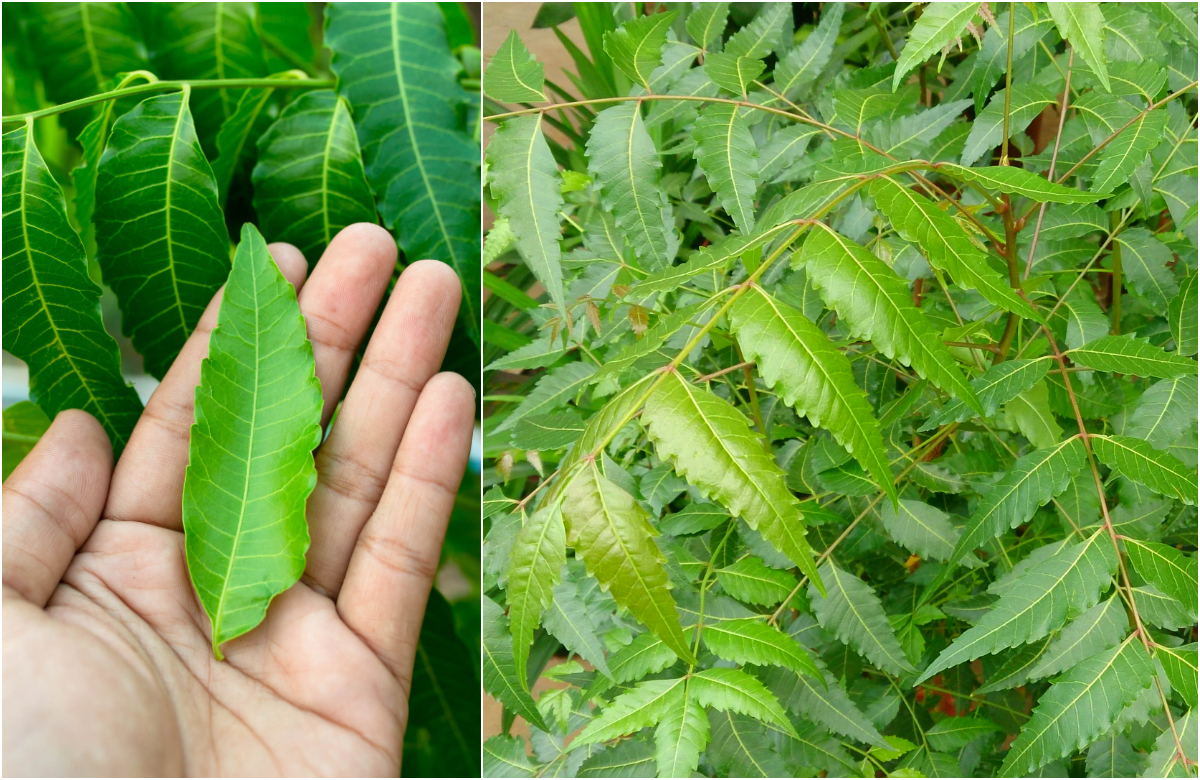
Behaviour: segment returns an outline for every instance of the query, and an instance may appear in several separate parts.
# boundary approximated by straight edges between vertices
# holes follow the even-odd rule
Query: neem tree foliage
[[[1162,4],[761,4],[674,4],[644,16],[626,4],[576,4],[588,53],[558,35],[578,66],[566,85],[551,82],[514,33],[485,72],[485,111],[496,124],[484,172],[497,221],[486,242],[487,453],[496,464],[485,502],[484,686],[531,728],[531,743],[506,733],[485,740],[485,773],[508,776],[1086,775],[1195,776],[1197,752],[1196,20],[1193,7]],[[560,684],[533,699],[529,687],[541,675]],[[545,668],[561,644],[573,659]]]
[[[290,241],[313,266],[338,231],[355,222],[377,222],[394,233],[403,261],[432,257],[453,265],[464,282],[464,303],[448,367],[477,376],[479,237],[479,55],[472,26],[460,3],[334,3],[322,8],[304,3],[48,3],[4,5],[3,267],[4,348],[29,364],[31,401],[5,411],[5,476],[60,410],[80,407],[101,421],[119,457],[143,407],[122,373],[118,345],[101,320],[99,281],[112,291],[120,310],[122,330],[152,376],[163,378],[219,287],[228,282],[199,385],[183,505],[189,572],[213,627],[213,650],[260,624],[273,597],[293,585],[303,572],[309,540],[304,504],[316,481],[312,453],[321,441],[321,393],[295,292],[270,259],[266,241]],[[476,721],[471,607],[459,613],[463,642],[450,604],[433,593],[414,674],[405,768],[408,773],[472,774],[479,769],[469,739]],[[478,570],[478,483],[469,479],[447,545],[464,571]]]

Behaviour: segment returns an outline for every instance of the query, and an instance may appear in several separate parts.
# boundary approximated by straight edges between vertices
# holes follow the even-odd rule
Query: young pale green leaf
[[[1155,449],[1145,441],[1125,436],[1108,435],[1104,436],[1093,435],[1091,439],[1093,451],[1099,460],[1125,477],[1141,484],[1162,495],[1178,499],[1190,505],[1195,505],[1198,491],[1196,470],[1188,467],[1173,455]]]
[[[720,202],[744,235],[750,233],[754,227],[754,206],[755,184],[758,171],[758,152],[746,121],[740,114],[737,106],[729,104],[713,104],[702,109],[692,131],[695,142],[694,156],[700,169],[715,192]]]
[[[706,49],[723,34],[727,22],[729,6],[728,2],[701,3],[688,14],[686,22],[686,31],[696,45]]]
[[[680,658],[690,661],[692,657],[678,620],[662,561],[664,557],[653,540],[654,531],[644,510],[632,497],[603,476],[593,461],[586,464],[567,486],[563,506],[569,543],[587,564],[588,570],[612,595],[615,601],[659,636]]]
[[[375,195],[384,226],[395,230],[400,248],[409,260],[427,258],[449,263],[459,274],[464,293],[458,319],[470,337],[479,344],[479,305],[481,189],[479,183],[480,150],[478,144],[460,128],[460,108],[467,94],[456,80],[461,67],[448,46],[443,13],[435,3],[351,3],[332,5],[326,10],[325,43],[332,52],[331,67],[337,77],[339,94],[347,100],[354,115],[366,173]]]
[[[1110,729],[1123,708],[1132,703],[1142,691],[1153,684],[1154,668],[1150,658],[1136,636],[1131,635],[1121,645],[1083,661],[1055,681],[1039,699],[1032,716],[1007,752],[1000,774],[1007,777],[1028,777],[1034,770],[1083,748]]]
[[[908,73],[920,65],[932,55],[953,42],[965,31],[968,24],[976,15],[979,7],[977,3],[939,2],[925,5],[922,14],[910,32],[893,76],[892,87],[894,92]]]
[[[710,724],[704,708],[690,693],[691,681],[686,681],[682,703],[666,712],[659,722],[655,732],[655,758],[659,777],[692,777],[698,766],[701,753],[709,742]]]
[[[1180,287],[1179,293],[1169,302],[1168,321],[1176,346],[1176,350],[1180,355],[1195,356],[1198,350],[1197,321],[1197,272],[1189,272]]]
[[[1086,611],[1065,627],[1057,637],[1053,639],[1028,672],[1028,680],[1035,680],[1054,676],[1074,666],[1085,659],[1116,646],[1126,637],[1129,628],[1124,603],[1115,595]]]
[[[993,166],[978,168],[965,168],[948,162],[937,166],[939,170],[962,180],[978,183],[989,189],[1020,196],[1039,202],[1068,203],[1092,203],[1105,197],[1103,190],[1098,194],[1074,189],[1049,181],[1042,177],[1024,169],[1004,166]]]
[[[1171,300],[1178,294],[1179,288],[1169,265],[1174,259],[1169,248],[1145,228],[1131,228],[1120,233],[1115,239],[1122,251],[1122,265],[1128,285],[1157,311],[1163,311]]]
[[[828,429],[837,441],[857,459],[892,500],[896,500],[893,476],[884,450],[882,436],[867,396],[856,383],[849,359],[833,346],[823,332],[800,312],[774,298],[755,285],[737,300],[730,312],[731,327],[747,359],[756,361],[759,373],[784,401],[813,424]]]
[[[960,161],[962,166],[969,167],[1000,144],[1003,140],[1005,109],[1005,89],[1001,89],[994,94],[987,106],[976,118],[972,124]],[[1037,83],[1012,84],[1012,94],[1009,100],[1009,133],[1014,136],[1023,132],[1038,114],[1047,106],[1056,103],[1053,95],[1043,86]]]
[[[980,737],[1003,731],[1000,727],[988,719],[980,717],[949,717],[937,723],[924,733],[931,747],[939,751],[955,751],[961,749],[968,743]]]
[[[827,595],[823,596],[810,585],[809,597],[813,612],[822,627],[853,648],[879,668],[897,676],[917,671],[907,659],[878,597],[870,586],[857,577],[838,568],[831,559],[820,568],[821,579],[826,585]]]
[[[512,30],[491,61],[483,77],[485,93],[494,100],[512,103],[545,102],[543,65],[534,59],[517,34],[516,30]]]
[[[1098,166],[1093,178],[1092,188],[1099,192],[1108,192],[1128,181],[1133,171],[1163,139],[1167,121],[1167,113],[1162,110],[1156,110],[1142,116],[1130,126],[1121,131],[1101,152]]]
[[[182,92],[148,98],[114,123],[109,143],[98,166],[95,221],[98,258],[105,282],[115,293],[122,312],[123,330],[143,357],[147,373],[158,378],[164,376],[212,298],[229,273],[229,242],[212,172],[197,139],[188,105],[189,88]]]
[[[569,408],[562,411],[552,413],[526,416],[521,419],[512,430],[511,441],[514,447],[523,450],[535,450],[539,451],[560,449],[576,441],[584,430],[584,424],[578,412]]]
[[[785,571],[768,567],[761,559],[753,556],[746,556],[716,571],[717,579],[727,593],[740,601],[763,606],[773,606],[787,599],[796,585],[795,577]]]
[[[791,734],[794,730],[777,698],[757,679],[738,669],[712,668],[698,672],[691,678],[690,695],[698,704],[724,712],[737,712],[780,727]]]
[[[948,273],[960,287],[976,290],[990,302],[1006,310],[1039,322],[1041,318],[1024,299],[1020,297],[1000,272],[989,265],[986,253],[978,248],[954,219],[928,199],[903,186],[892,177],[883,176],[872,185],[871,192],[879,209],[890,219],[898,233],[921,248],[932,266]]]
[[[222,661],[221,645],[255,628],[264,618],[271,599],[293,586],[303,572],[309,541],[304,505],[317,480],[312,452],[321,442],[322,397],[312,351],[293,286],[279,271],[256,227],[245,224],[209,343],[209,354],[202,362],[183,493],[183,520],[188,569],[199,597],[212,622],[212,644],[215,657]]]
[[[1100,9],[1100,4],[1092,2],[1048,2],[1049,11],[1056,24],[1061,35],[1083,59],[1107,91],[1111,91],[1106,64],[1107,60],[1104,49],[1106,25],[1104,16]]]
[[[618,68],[635,83],[650,90],[650,76],[662,61],[662,49],[666,41],[667,33],[678,12],[672,11],[631,19],[615,30],[607,31],[604,35],[604,49]]]
[[[970,382],[988,418],[999,410],[1000,406],[1028,390],[1044,378],[1050,365],[1049,357],[1029,360],[1012,360],[993,365],[981,375]],[[961,400],[952,399],[935,414],[921,427],[921,431],[933,430],[953,422],[964,422],[974,415]]]
[[[1196,361],[1174,354],[1168,353],[1144,339],[1140,339],[1130,333],[1117,336],[1108,336],[1100,338],[1068,351],[1067,355],[1078,365],[1102,371],[1135,375],[1144,377],[1171,378],[1197,373]]]
[[[868,718],[853,702],[839,683],[838,679],[829,672],[821,660],[815,660],[824,677],[824,685],[781,667],[766,667],[759,673],[767,686],[789,710],[850,739],[879,747],[888,747],[887,742]]]
[[[1167,449],[1180,439],[1181,432],[1189,430],[1197,421],[1198,399],[1197,376],[1185,376],[1157,382],[1144,392],[1127,416],[1123,434],[1145,440],[1157,449]]]
[[[331,90],[318,90],[305,93],[291,102],[258,142],[259,158],[252,175],[255,208],[265,233],[272,241],[286,241],[300,249],[312,270],[334,236],[344,228],[358,222],[375,223],[375,204],[365,174],[353,123],[347,103]]]
[[[1125,540],[1125,550],[1133,567],[1142,578],[1151,582],[1167,595],[1186,604],[1194,601],[1200,589],[1197,571],[1197,559],[1186,555],[1178,550],[1163,544],[1129,538]]]
[[[1093,606],[1110,583],[1110,578],[1117,568],[1117,557],[1104,530],[1100,529],[1083,542],[1065,546],[1047,560],[1033,567],[1014,581],[992,609],[941,653],[923,672],[917,683],[928,679],[943,670],[978,657],[1040,639]]]
[[[587,143],[588,170],[599,189],[604,208],[612,214],[623,236],[644,268],[657,271],[670,265],[678,245],[671,206],[659,185],[659,169],[661,165],[654,143],[647,132],[636,103],[626,103],[600,111]]]
[[[677,661],[677,655],[654,633],[644,633],[635,637],[632,642],[611,655],[608,660],[609,672],[603,681],[599,678],[588,693],[592,695],[612,684],[623,684],[635,681],[652,674],[658,674]]]
[[[1166,647],[1158,644],[1155,649],[1155,657],[1162,665],[1165,673],[1174,689],[1193,710],[1197,707],[1197,681],[1200,674],[1197,658],[1197,642],[1179,647]]]
[[[51,422],[42,409],[36,404],[29,401],[20,401],[3,410],[3,452],[2,459],[3,477],[4,481],[29,453],[48,429]]]
[[[705,644],[716,656],[740,664],[771,665],[780,666],[824,682],[823,677],[808,652],[792,638],[757,618],[746,618],[720,621],[705,626],[701,635]]]
[[[529,723],[545,731],[549,731],[530,694],[521,682],[526,675],[523,669],[519,675],[514,664],[512,643],[503,609],[485,594],[480,598],[481,608],[481,667],[483,688],[512,712],[522,717]]]
[[[801,90],[814,83],[830,59],[841,25],[845,6],[839,2],[822,7],[819,24],[800,46],[792,48],[779,62],[773,74],[773,89],[789,99],[796,97]]]
[[[100,421],[112,444],[116,457],[120,455],[142,411],[141,401],[122,376],[117,342],[105,331],[100,314],[100,289],[88,276],[88,266],[81,240],[68,221],[64,196],[37,148],[31,121],[3,135],[3,348],[29,365],[30,397],[51,419],[64,409],[81,408]],[[9,474],[9,435],[6,409],[4,470]]]
[[[683,706],[685,690],[689,682],[685,677],[666,680],[643,681],[613,700],[568,746],[568,750],[575,750],[590,744],[614,739],[656,725],[669,713]]]
[[[708,54],[705,59],[704,70],[714,84],[738,96],[746,96],[756,80],[761,76],[765,69],[765,64],[762,60],[723,52]]]
[[[660,457],[671,462],[682,476],[704,493],[724,505],[733,516],[739,516],[808,575],[818,588],[822,587],[805,534],[797,500],[785,486],[783,470],[763,450],[759,437],[751,430],[749,420],[726,401],[706,390],[691,385],[675,370],[666,375],[647,401],[643,421]]]
[[[561,508],[551,504],[534,513],[523,525],[511,547],[506,593],[509,609],[509,617],[513,639],[513,658],[519,681],[528,687],[524,674],[534,634],[541,622],[543,612],[549,604],[566,560],[565,530]]]
[[[822,298],[851,327],[852,335],[870,338],[878,349],[890,358],[897,357],[935,385],[961,399],[977,412],[982,414],[980,403],[956,365],[954,359],[928,321],[913,304],[911,295],[904,281],[890,268],[863,247],[817,222],[816,232],[807,238],[792,267],[804,266]]]
[[[507,119],[496,131],[488,148],[487,158],[492,174],[491,190],[499,202],[498,211],[513,227],[517,249],[525,263],[543,285],[560,310],[565,310],[561,263],[559,212],[563,203],[557,166],[542,131],[540,114]]]
[[[792,5],[786,2],[768,2],[762,4],[753,20],[731,36],[725,44],[725,51],[733,55],[762,59],[784,48],[790,40],[792,33]]]

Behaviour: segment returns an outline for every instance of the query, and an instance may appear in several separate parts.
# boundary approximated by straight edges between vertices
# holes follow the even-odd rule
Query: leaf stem
[[[332,79],[311,79],[306,77],[302,79],[263,78],[154,81],[150,83],[121,88],[38,110],[3,117],[2,124],[21,123],[28,119],[36,119],[65,112],[116,99],[161,91],[179,90],[188,87],[193,89],[230,88],[319,89],[336,87],[336,81]]]

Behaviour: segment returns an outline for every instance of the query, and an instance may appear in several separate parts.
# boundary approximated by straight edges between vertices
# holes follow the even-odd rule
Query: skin
[[[274,601],[262,626],[222,646],[227,662],[213,659],[209,621],[192,589],[185,562],[181,502],[195,387],[219,306],[220,292],[146,408],[115,470],[108,440],[98,422],[82,411],[65,411],[3,486],[3,771],[7,776],[152,775],[398,775],[417,637],[454,497],[467,461],[476,403],[472,386],[458,374],[438,373],[459,304],[460,284],[450,267],[432,260],[409,265],[395,287],[330,435],[315,456],[319,481],[306,506],[312,540],[305,578]],[[324,394],[323,423],[328,423],[396,261],[395,243],[382,228],[365,224],[348,227],[335,238],[307,281],[304,257],[287,243],[270,245],[277,264],[297,289]]]

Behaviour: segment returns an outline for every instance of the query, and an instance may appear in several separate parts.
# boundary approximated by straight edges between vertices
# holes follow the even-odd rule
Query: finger
[[[85,542],[97,523],[107,495],[112,467],[112,448],[105,431],[91,415],[77,409],[61,412],[38,443],[3,484],[3,583],[40,607],[46,604],[78,548]]]
[[[470,383],[456,374],[445,373],[432,377],[421,394],[393,466],[387,487],[378,507],[358,538],[337,603],[342,619],[374,650],[408,691],[415,650],[428,593],[437,570],[443,538],[469,453],[476,398]]]
[[[325,251],[298,299],[307,323],[307,331],[314,350],[317,377],[320,381],[324,400],[322,426],[327,424],[339,400],[355,354],[372,320],[396,265],[397,249],[395,241],[387,231],[375,224],[359,223],[347,227],[338,233]]]
[[[112,488],[103,514],[108,519],[141,521],[177,530],[182,530],[181,496],[188,457],[190,428],[193,422],[195,389],[199,383],[201,362],[208,352],[209,335],[216,325],[223,287],[211,301],[182,350],[149,400],[113,473]],[[282,273],[299,290],[303,288],[308,265],[299,250],[289,244],[275,243],[268,247]]]
[[[311,586],[335,597],[340,587],[356,540],[384,491],[390,469],[417,398],[443,361],[461,296],[460,282],[452,269],[441,262],[425,260],[410,265],[401,276],[376,329],[331,433],[317,455],[318,483],[307,504],[312,543],[309,549],[306,580]]]

